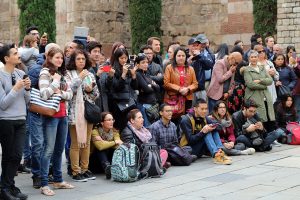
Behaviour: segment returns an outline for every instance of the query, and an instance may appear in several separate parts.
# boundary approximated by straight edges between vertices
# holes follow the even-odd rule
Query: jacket
[[[39,50],[37,48],[31,47],[32,48],[25,47],[27,48],[23,48],[23,50],[21,52],[21,60],[23,63],[28,69],[28,70],[33,66],[35,65],[39,54]]]
[[[197,91],[205,90],[205,79],[206,81],[205,74],[205,70],[210,70],[213,68],[214,64],[214,55],[209,53],[208,54],[200,53],[200,54],[192,58],[192,63],[191,65],[194,69],[198,83],[198,87]]]
[[[151,79],[155,81],[158,85],[162,86],[163,84],[163,79],[164,79],[163,75],[163,71],[160,65],[154,62],[150,63],[149,65],[146,73],[149,75]],[[157,76],[158,73],[161,73],[161,76]]]
[[[147,74],[140,69],[138,69],[136,73],[137,77],[138,85],[138,89],[139,93],[138,98],[138,102],[142,104],[149,104],[153,105],[153,104],[157,103],[156,94],[156,93],[160,91],[160,88],[158,84],[153,84],[152,82],[156,83],[148,76]]]
[[[228,80],[231,83],[228,85],[232,85],[234,82],[234,72],[233,74],[231,70],[229,70],[229,66],[228,59],[227,61],[228,56],[226,56],[222,59],[217,61],[213,68],[212,76],[210,84],[207,91],[207,96],[215,100],[220,100],[223,96],[224,83]]]
[[[132,143],[137,145],[140,150],[141,148],[143,143],[135,134],[131,128],[127,125],[123,130],[121,133],[121,140],[125,143]],[[153,136],[152,139],[148,142],[154,141],[154,140]]]
[[[238,137],[240,135],[244,135],[248,133],[243,129],[243,125],[246,123],[247,119],[244,115],[242,110],[236,112],[232,115],[232,119],[234,127],[234,131],[235,137]],[[257,113],[249,120],[254,121],[258,122],[261,121]]]
[[[289,67],[276,67],[277,72],[278,70],[279,76],[279,81],[283,82],[282,83],[282,85],[288,86],[292,92],[292,90],[293,90],[295,86],[297,81],[297,77],[293,69]]]
[[[114,129],[113,130],[113,140],[111,141],[102,140],[100,141],[93,140],[93,138],[98,137],[96,136],[101,136],[99,130],[97,129],[93,129],[92,131],[92,142],[95,148],[96,148],[100,151],[112,148],[114,148],[114,149],[118,147],[118,146],[115,142],[116,140],[120,140],[120,136],[118,131]]]
[[[295,68],[294,66],[294,71],[297,77],[297,81],[295,86],[292,92],[293,95],[299,95],[300,93],[300,64],[298,64]]]
[[[167,99],[168,95],[174,95],[179,94],[180,84],[180,75],[178,69],[173,67],[172,65],[168,65],[165,72],[164,77],[165,99],[166,97]],[[186,99],[188,100],[192,100],[193,98],[193,92],[196,91],[196,90],[198,86],[198,82],[197,82],[194,70],[192,67],[188,67],[184,70],[186,70],[186,74],[184,84],[184,86],[189,88],[190,92],[187,94]]]
[[[180,127],[182,131],[182,136],[180,142],[180,146],[189,146],[194,145],[201,141],[205,135],[205,133],[201,132],[202,131],[196,129],[196,125],[195,121],[196,118],[192,112],[181,117]],[[204,121],[204,125],[213,123],[212,122],[212,120],[210,118],[206,117],[205,117]],[[203,128],[202,126],[201,129]]]
[[[31,81],[31,87],[38,89],[39,89],[38,84],[40,72],[43,67],[44,66],[42,66],[45,61],[45,54],[39,54],[37,60],[36,64],[31,67],[28,72],[28,75]]]
[[[266,71],[264,66],[259,66],[259,72],[256,71],[253,67],[249,66],[245,68],[244,73],[244,77],[246,86],[245,93],[245,100],[251,99],[255,101],[255,102],[258,106],[257,111],[262,121],[263,122],[264,122],[268,121],[267,116],[267,111],[269,115],[270,121],[274,121],[275,117],[273,105],[272,98],[269,91],[268,90],[267,86],[271,85],[273,81],[271,77]],[[266,101],[268,106],[268,110],[265,109],[265,105],[264,101]],[[258,83],[255,83],[254,80],[259,80],[262,82]]]

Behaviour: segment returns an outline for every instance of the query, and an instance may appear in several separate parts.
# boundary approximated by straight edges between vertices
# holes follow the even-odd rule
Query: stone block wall
[[[288,45],[294,45],[299,56],[300,48],[300,0],[278,0],[277,3],[277,19],[278,17],[277,24],[277,43],[282,45],[285,49]]]
[[[188,39],[200,33],[205,33],[208,37],[213,47],[225,42],[232,46],[234,41],[238,39],[242,40],[246,45],[250,43],[250,37],[253,33],[252,0],[163,0],[161,28],[163,32],[162,41],[165,46],[171,41],[178,41],[182,44],[187,44]],[[130,31],[130,26],[128,8],[129,0],[92,0],[88,1],[78,0],[56,0],[56,13],[57,33],[56,42],[63,47],[65,43],[72,40],[75,26],[87,26],[90,30],[90,35],[94,37],[103,44],[104,53],[109,56],[112,43],[116,41],[120,41],[130,48],[131,44]],[[0,35],[0,40],[17,40],[19,35],[18,26],[18,17],[17,0],[1,0],[2,2],[0,9]]]

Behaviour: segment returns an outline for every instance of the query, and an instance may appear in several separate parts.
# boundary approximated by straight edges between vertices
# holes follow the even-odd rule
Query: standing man
[[[153,60],[153,62],[158,63],[156,64],[160,65],[161,69],[163,69],[163,60],[160,54],[160,39],[157,37],[150,37],[147,41],[147,45],[150,45],[152,47],[154,55]]]
[[[25,142],[26,122],[26,105],[30,100],[30,89],[31,83],[29,78],[24,77],[25,73],[22,71],[15,68],[21,61],[17,50],[14,44],[6,45],[0,48],[0,61],[4,64],[4,68],[0,72],[0,125],[1,129],[0,136],[0,141],[2,149],[1,197],[5,200],[25,200],[28,196],[20,192],[20,189],[15,186],[14,177],[16,173],[22,157],[22,154]]]
[[[194,69],[198,83],[198,88],[196,92],[194,94],[194,104],[198,99],[202,98],[203,99],[207,99],[206,90],[210,81],[211,77],[211,71],[215,63],[215,57],[207,47],[207,44],[208,40],[204,34],[200,34],[196,37],[195,37],[191,52],[192,54],[190,58],[188,58],[192,60],[192,64],[191,64]]]
[[[273,36],[269,36],[265,38],[265,42],[266,46],[265,48],[267,56],[269,60],[273,58],[274,54],[273,47],[275,43],[274,41],[274,37]]]

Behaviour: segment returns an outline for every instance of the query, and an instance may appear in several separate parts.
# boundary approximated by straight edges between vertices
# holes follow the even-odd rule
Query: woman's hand
[[[226,100],[228,99],[229,95],[228,93],[224,93],[223,95],[223,99]]]
[[[99,67],[96,74],[99,78],[100,76],[104,71],[103,72],[103,67]]]
[[[114,75],[115,73],[115,70],[111,67],[110,72],[109,70],[108,75],[111,79]]]
[[[296,66],[296,59],[291,56],[290,58],[289,56],[289,64],[294,66],[295,64]]]
[[[52,76],[53,80],[57,80],[55,81],[60,82],[61,78],[61,75],[57,73],[56,73]]]
[[[120,145],[124,143],[120,140],[115,140],[115,143],[118,145]]]
[[[224,147],[228,149],[232,149],[234,145],[234,143],[232,142],[227,142],[223,143]]]
[[[186,96],[188,94],[189,90],[187,87],[183,87],[185,88],[180,88],[179,92],[181,95]]]
[[[262,80],[255,80],[252,82],[259,84],[261,81]]]
[[[85,69],[81,72],[80,72],[79,76],[81,79],[82,80],[89,74],[88,70]]]
[[[280,81],[276,81],[275,85],[277,86],[281,86],[282,84],[282,82]]]
[[[136,79],[136,71],[138,68],[139,67],[135,66],[131,69],[130,70],[131,73],[132,79]]]
[[[99,136],[93,136],[92,139],[93,143],[95,141],[105,141],[100,137],[102,136],[97,135]]]
[[[269,74],[269,75],[273,77],[275,74],[275,69],[271,68],[271,70],[270,68],[268,72]]]
[[[92,92],[93,88],[91,85],[86,85],[85,87],[85,91],[88,93]]]
[[[128,70],[129,66],[130,65],[125,65],[127,64],[123,65],[122,69],[122,73],[121,77],[125,80],[129,69]]]

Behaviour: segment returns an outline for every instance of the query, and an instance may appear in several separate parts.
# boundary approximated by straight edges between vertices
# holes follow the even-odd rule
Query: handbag
[[[188,166],[193,162],[193,158],[192,157],[188,152],[178,145],[176,144],[171,144],[167,146],[166,146],[165,150],[166,149],[168,153],[168,158],[170,161],[172,165],[179,166]]]
[[[291,92],[288,86],[283,85],[279,85],[281,86],[278,86],[277,91],[277,96],[280,97],[284,96],[288,94],[291,94]]]
[[[175,117],[175,118],[183,114],[184,114],[185,110],[185,97],[180,95],[168,95],[168,97],[164,99],[164,102],[168,105],[172,107],[173,113],[173,117]]]
[[[152,105],[150,108],[146,108],[145,111],[148,119],[151,123],[157,120],[158,118],[159,120],[159,104],[154,104],[156,105]]]
[[[31,88],[30,96],[29,111],[34,113],[38,113],[45,116],[52,117],[59,109],[59,105],[61,100],[61,96],[57,94],[52,95],[48,100],[43,100],[40,95],[40,91],[39,90],[35,88]]]
[[[117,102],[117,105],[120,111],[123,112],[127,112],[129,110],[133,109],[136,105],[135,101],[133,101],[135,100],[131,98],[130,97],[128,101],[124,100]]]
[[[95,124],[99,123],[101,120],[101,112],[100,108],[96,104],[92,103],[87,100],[85,100],[84,103],[85,110],[84,111],[84,116],[86,120],[90,123]]]
[[[300,124],[297,122],[289,122],[286,127],[288,133],[287,136],[287,143],[291,145],[300,145]]]

